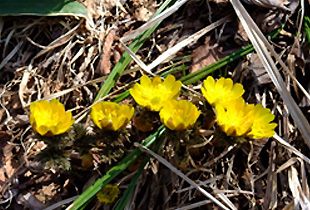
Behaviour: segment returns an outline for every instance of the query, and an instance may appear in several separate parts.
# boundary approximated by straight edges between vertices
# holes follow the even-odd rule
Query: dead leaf
[[[137,8],[139,9],[135,10],[135,16],[138,21],[147,22],[153,14],[155,10],[153,9],[149,9],[144,7],[140,7],[142,8]]]
[[[106,37],[105,42],[103,46],[102,53],[100,57],[100,60],[96,70],[96,72],[103,76],[109,74],[111,70],[111,61],[110,61],[112,45],[114,41],[115,35],[115,29],[111,29]]]
[[[4,171],[1,166],[0,171],[0,185],[3,186],[5,182],[6,179]]]
[[[38,201],[30,192],[26,192],[25,194],[20,194],[16,199],[17,203],[30,209],[35,210],[40,210],[45,208],[45,205]]]
[[[45,203],[52,199],[52,198],[58,194],[59,194],[60,186],[54,183],[52,183],[48,185],[44,185],[43,184],[42,189],[39,189],[34,196],[37,200],[43,203]]]
[[[270,33],[275,30],[279,28],[283,23],[283,18],[285,14],[280,12],[281,11],[276,11],[270,10],[269,12],[265,13],[258,9],[254,11],[253,16],[254,19],[257,24],[262,31],[262,32],[266,33]]]
[[[251,162],[257,162],[258,160],[258,158],[261,152],[265,145],[268,141],[270,139],[266,138],[262,138],[264,139],[253,139],[253,153],[251,157]]]
[[[4,130],[5,128],[5,126],[4,125],[0,125],[0,162],[1,160],[0,169],[0,186],[4,186],[3,185],[7,179],[6,175],[9,176],[13,174],[15,170],[13,170],[13,167],[11,163],[12,155],[12,150],[14,147],[13,145],[7,144],[7,140],[8,142],[12,137],[11,133],[8,131]]]
[[[140,21],[144,22],[148,21],[153,14],[154,14],[156,7],[156,3],[152,1],[144,0],[131,0],[133,3],[133,5],[135,8],[134,12],[135,11],[134,15],[137,20]]]
[[[114,64],[115,64],[120,60],[121,56],[125,51],[123,47],[119,45],[116,45],[114,48],[113,52]]]
[[[245,30],[239,20],[238,21],[238,28],[237,32],[234,36],[234,39],[237,44],[243,45],[243,43],[248,42],[249,42],[249,40]]]
[[[256,53],[252,53],[249,62],[250,62],[249,66],[250,68],[250,72],[252,72],[253,76],[257,82],[258,85],[261,85],[271,83],[271,80],[260,59]]]
[[[117,6],[118,2],[119,3],[122,5],[128,0],[103,0],[103,4],[107,10],[111,10],[113,7]]]
[[[195,49],[192,54],[193,60],[193,62],[190,69],[190,73],[192,73],[200,69],[217,61],[225,56],[219,49],[218,47],[214,47],[214,41],[211,41],[211,37],[210,36],[206,36],[205,40],[204,45],[201,46]]]

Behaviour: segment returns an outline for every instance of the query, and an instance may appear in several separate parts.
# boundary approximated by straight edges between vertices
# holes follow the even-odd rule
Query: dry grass
[[[32,139],[33,132],[28,120],[29,104],[36,100],[57,98],[73,112],[74,118],[86,124],[90,122],[83,116],[89,109],[110,72],[126,50],[127,42],[133,38],[130,33],[144,24],[145,18],[159,7],[160,1],[128,0],[114,1],[90,0],[82,2],[90,13],[86,19],[71,17],[0,17],[0,44],[1,48],[0,77],[0,123],[0,209],[43,209],[55,203],[63,208],[112,167],[107,164],[101,163],[100,159],[95,159],[95,164],[89,169],[82,168],[78,154],[72,154],[72,170],[53,173],[45,170],[33,159],[45,145]],[[236,82],[240,82],[246,87],[245,100],[252,103],[261,103],[271,109],[276,116],[277,128],[277,135],[270,139],[252,141],[239,145],[220,147],[212,144],[212,135],[207,132],[204,144],[198,145],[192,150],[190,166],[177,170],[173,160],[174,153],[168,140],[163,143],[158,157],[153,158],[147,165],[127,205],[130,209],[216,209],[220,208],[214,201],[228,209],[309,209],[310,192],[308,182],[309,168],[307,122],[309,118],[309,96],[303,92],[309,91],[309,43],[305,42],[299,9],[304,13],[309,6],[307,1],[290,12],[279,9],[269,9],[245,4],[247,10],[265,35],[285,23],[285,26],[277,37],[271,41],[268,60],[273,63],[284,82],[281,88],[286,88],[287,95],[300,109],[300,114],[305,118],[303,123],[297,115],[291,117],[288,113],[291,109],[281,93],[267,77],[263,77],[265,65],[255,58],[256,53],[252,53],[213,73],[215,78],[221,75],[232,77]],[[252,39],[245,32],[230,3],[225,1],[196,1],[181,1],[179,10],[171,10],[170,16],[165,19],[137,53],[131,53],[133,60],[115,84],[111,93],[103,99],[108,100],[125,91],[146,72],[150,74],[158,74],[164,70],[185,63],[173,73],[179,79],[184,75],[192,72],[192,60],[200,60],[206,65],[248,44]],[[123,192],[127,187],[143,160],[142,156],[112,182],[117,183]],[[201,82],[197,82],[187,88],[182,97],[190,100],[202,107],[198,102],[201,98],[197,90]],[[203,47],[215,50],[206,57],[193,58],[182,62],[170,59],[190,55],[199,55]],[[134,130],[131,134],[128,150],[135,148],[133,142],[140,142],[150,134]],[[104,206],[95,200],[90,203],[89,209],[113,209],[115,203]],[[299,126],[305,126],[305,130],[298,131]],[[162,158],[169,163],[164,167]],[[124,103],[133,102],[130,97]]]

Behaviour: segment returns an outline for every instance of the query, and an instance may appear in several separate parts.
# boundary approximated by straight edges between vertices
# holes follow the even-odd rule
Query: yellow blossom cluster
[[[215,81],[213,77],[209,76],[204,82],[204,86],[201,87],[201,91],[209,103],[215,108],[217,121],[221,130],[225,132],[229,136],[242,136],[257,139],[267,138],[272,136],[275,134],[274,129],[278,124],[270,122],[274,120],[274,116],[268,108],[264,108],[261,104],[256,105],[252,104],[246,104],[242,96],[244,89],[242,85],[238,83],[234,84],[232,80],[228,78],[220,78],[219,80]]]
[[[65,133],[71,126],[74,122],[72,115],[70,111],[65,111],[64,105],[60,103],[57,99],[53,99],[49,102],[45,100],[38,101],[31,103],[30,108],[31,113],[29,118],[32,126],[34,130],[42,136],[53,136]],[[131,119],[134,113],[134,108],[129,105],[120,105],[114,102],[107,102],[103,101],[92,106],[92,110],[90,115],[95,125],[99,128],[105,130],[111,130],[115,131],[125,126]]]
[[[140,80],[140,84],[136,83],[132,89],[130,89],[130,93],[137,103],[142,106],[152,111],[160,111],[164,104],[169,101],[177,99],[180,94],[180,89],[182,85],[181,81],[176,81],[174,76],[170,75],[169,74],[163,82],[159,76],[155,76],[152,80],[147,76],[143,75]]]
[[[95,126],[100,129],[94,129],[94,133],[88,135],[86,128],[82,125],[78,123],[74,124],[71,111],[65,111],[65,107],[57,99],[53,99],[50,101],[43,100],[31,103],[30,108],[31,113],[29,119],[34,131],[39,134],[35,138],[42,140],[48,145],[35,157],[44,164],[46,169],[56,170],[69,168],[70,164],[69,160],[71,159],[70,155],[72,150],[78,151],[82,161],[80,166],[87,168],[91,167],[93,164],[93,155],[89,152],[91,148],[98,146],[104,145],[105,150],[100,150],[101,154],[102,160],[109,163],[119,157],[121,157],[124,152],[124,146],[122,141],[126,132],[120,128],[125,127],[132,117],[134,113],[134,108],[130,105],[121,105],[117,103],[104,101],[94,104],[90,113],[90,116]],[[105,200],[105,195],[101,199],[106,203],[110,200]],[[115,197],[111,197],[111,203]]]
[[[243,86],[239,83],[233,84],[232,80],[228,78],[221,78],[216,81],[210,75],[203,83],[201,90],[206,99],[215,108],[217,122],[222,131],[231,136],[243,136],[258,139],[270,137],[274,135],[274,128],[278,125],[275,123],[270,123],[274,120],[274,116],[269,109],[265,108],[261,105],[247,104],[242,97],[244,90]],[[176,81],[174,76],[170,75],[163,80],[158,76],[151,79],[145,75],[141,77],[140,84],[136,83],[130,92],[135,101],[141,106],[151,111],[159,112],[161,122],[169,129],[178,131],[185,130],[193,126],[201,113],[193,103],[183,100],[176,100],[180,94],[180,89],[182,85],[181,81]],[[49,102],[45,100],[34,102],[30,105],[30,122],[34,130],[42,136],[50,136],[62,134],[68,130],[73,123],[72,115],[70,111],[65,111],[64,105],[54,98]],[[95,125],[100,129],[116,131],[125,126],[131,119],[134,113],[134,108],[130,105],[120,105],[117,103],[103,101],[92,106],[90,115]]]
[[[171,130],[176,130],[178,131],[185,130],[193,126],[200,114],[196,106],[190,102],[183,100],[178,101],[176,100],[180,94],[180,89],[182,85],[181,81],[176,81],[174,76],[169,75],[163,80],[158,76],[156,76],[152,79],[145,75],[143,75],[140,80],[140,84],[136,83],[132,89],[130,89],[130,93],[136,102],[141,106],[151,111],[159,111],[160,120],[165,126]]]

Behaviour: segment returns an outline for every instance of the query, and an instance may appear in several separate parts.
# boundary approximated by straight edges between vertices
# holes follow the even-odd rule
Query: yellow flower
[[[118,196],[120,192],[120,191],[117,185],[108,184],[102,188],[96,195],[97,199],[101,202],[107,204],[114,202],[114,201]]]
[[[233,81],[229,78],[225,78],[221,77],[218,81],[215,82],[214,78],[212,76],[208,76],[204,81],[204,86],[201,87],[201,90],[204,96],[211,105],[214,106],[219,103],[223,105],[224,106],[229,105],[229,101],[235,100],[239,98],[243,95],[244,91],[242,84],[239,83],[233,84]]]
[[[170,100],[172,101],[167,102],[161,110],[159,114],[162,123],[171,130],[175,130],[179,131],[187,129],[193,126],[200,114],[200,112],[195,105],[190,102],[183,100],[178,101],[174,100]]]
[[[254,120],[253,115],[254,110],[254,106],[253,104],[251,105],[245,104],[244,100],[240,98],[241,99],[235,100],[230,102],[230,105],[225,107],[221,104],[217,104],[215,107],[217,121],[222,131],[223,131],[229,136],[243,136],[247,134],[250,130]]]
[[[115,131],[124,126],[129,122],[132,117],[134,113],[134,108],[128,105],[119,105],[118,103],[112,102],[107,102],[103,101],[101,102],[96,104],[92,106],[92,109],[90,115],[93,121],[98,128],[107,130],[111,130]]]
[[[136,83],[132,89],[130,89],[130,93],[136,102],[140,105],[152,111],[160,111],[160,110],[166,102],[175,99],[179,96],[182,84],[180,81],[176,81],[174,76],[168,75],[166,79],[162,82],[161,78],[159,76],[155,76],[152,80],[144,74],[139,81],[142,84]]]
[[[67,131],[74,122],[72,115],[70,111],[66,112],[63,104],[61,104],[57,99],[53,99],[49,102],[44,100],[34,102],[30,104],[30,109],[31,113],[29,119],[32,126],[34,130],[38,133],[43,136],[49,136],[58,135],[63,133]]]
[[[255,139],[259,139],[272,137],[275,133],[274,128],[278,125],[275,123],[271,123],[269,122],[273,121],[275,116],[271,113],[270,109],[266,108],[265,108],[260,104],[259,104],[255,106],[254,111],[254,119],[255,119],[251,128],[251,131],[246,135],[249,137]]]

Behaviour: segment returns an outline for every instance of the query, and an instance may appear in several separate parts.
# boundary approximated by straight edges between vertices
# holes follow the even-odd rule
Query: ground
[[[220,207],[182,178],[174,173],[170,166],[177,169],[227,206],[226,202],[221,199],[224,194],[237,209],[307,209],[310,203],[308,179],[310,161],[307,157],[309,152],[305,136],[301,134],[282,97],[266,71],[258,53],[252,49],[243,55],[240,50],[251,44],[249,37],[229,1],[215,1],[193,0],[187,2],[171,15],[160,23],[135,55],[146,64],[150,64],[166,51],[205,27],[223,18],[224,22],[213,28],[198,39],[186,45],[151,70],[155,75],[168,71],[186,84],[189,89],[184,89],[179,98],[189,100],[202,110],[209,108],[199,90],[203,80],[210,74],[217,79],[222,76],[230,78],[244,86],[245,90],[243,97],[248,103],[260,103],[269,108],[275,116],[274,122],[278,124],[275,130],[278,138],[268,138],[221,144],[212,139],[216,125],[213,120],[214,114],[211,110],[199,118],[201,124],[197,131],[200,137],[190,150],[188,162],[176,161],[177,153],[172,137],[166,132],[167,139],[163,137],[157,153],[171,164],[168,168],[154,156],[144,167],[126,205],[134,209],[221,209]],[[129,0],[80,1],[88,11],[88,17],[62,16],[4,16],[0,18],[0,44],[1,48],[0,77],[1,106],[0,113],[0,209],[43,209],[58,203],[58,209],[65,209],[84,191],[135,149],[134,142],[140,143],[159,128],[160,122],[156,121],[153,127],[137,130],[137,121],[128,123],[126,137],[122,142],[125,152],[119,157],[107,160],[101,156],[99,142],[89,150],[91,155],[90,164],[83,164],[81,152],[70,150],[70,165],[68,169],[48,169],[36,158],[46,147],[45,143],[37,139],[29,121],[29,104],[36,100],[57,98],[73,114],[73,118],[86,127],[93,125],[91,120],[83,114],[87,113],[117,65],[123,61],[121,57],[126,49],[121,43],[121,39],[149,21],[150,17],[162,6],[163,1]],[[303,6],[295,2],[269,1],[262,6],[251,2],[241,2],[265,36],[277,33],[269,42],[291,72],[290,74],[276,62],[287,89],[306,119],[310,119],[310,101],[298,86],[298,81],[309,93],[310,87],[309,76],[310,28],[299,22],[309,17],[309,2],[305,1]],[[131,88],[145,72],[138,63],[132,60],[125,68],[105,96],[104,100],[114,100],[137,107],[132,97],[116,98]],[[107,204],[100,203],[95,197],[85,209],[114,209],[146,158],[147,154],[143,154],[109,183],[118,185],[120,193],[114,202]],[[200,79],[187,83],[182,78],[197,72],[202,76],[201,69],[214,64],[214,69]],[[236,52],[240,56],[226,61],[222,64],[217,63]],[[149,148],[154,150],[156,143]],[[124,43],[129,46],[131,41]]]

